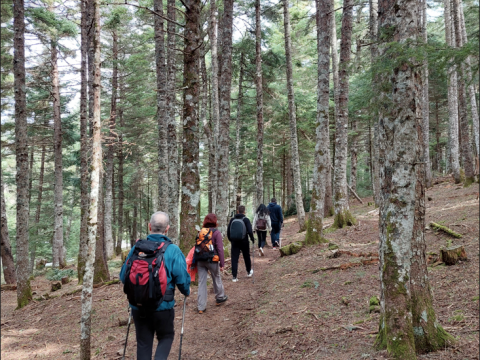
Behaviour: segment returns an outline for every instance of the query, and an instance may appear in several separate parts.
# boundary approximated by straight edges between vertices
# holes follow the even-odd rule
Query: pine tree
[[[260,0],[255,0],[255,18],[256,58],[256,75],[255,79],[256,91],[256,101],[257,139],[256,188],[256,206],[264,203],[263,192],[264,194],[263,175],[263,136],[264,131],[263,108],[263,85],[262,68],[261,45],[261,7]]]

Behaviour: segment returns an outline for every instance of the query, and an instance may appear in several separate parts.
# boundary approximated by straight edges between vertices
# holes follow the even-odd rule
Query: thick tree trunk
[[[59,79],[57,57],[57,44],[52,39],[51,44],[51,58],[52,70],[51,74],[52,86],[54,129],[54,148],[55,170],[54,199],[54,235],[52,261],[52,267],[62,268],[66,266],[65,259],[63,252],[64,241],[63,236],[63,177],[62,154],[62,131],[60,102]]]
[[[115,246],[112,231],[112,226],[113,222],[112,213],[113,182],[114,154],[115,134],[117,103],[118,71],[118,40],[116,30],[112,30],[112,59],[113,63],[112,80],[112,85],[111,104],[109,124],[109,134],[107,156],[107,163],[105,175],[105,196],[104,219],[104,229],[106,257],[107,259],[111,259],[114,255],[114,248]]]
[[[8,227],[5,201],[3,177],[1,180],[1,246],[1,252],[2,266],[5,282],[8,284],[17,284],[16,277],[15,266],[11,248],[10,240],[8,231]]]
[[[339,228],[352,225],[356,222],[349,210],[347,187],[347,178],[346,174],[347,166],[348,118],[349,81],[348,68],[350,61],[351,48],[352,26],[353,0],[344,0],[344,7],[342,21],[342,26],[340,60],[338,100],[338,112],[336,120],[335,160],[334,177],[335,216],[334,225]]]
[[[13,68],[14,74],[15,110],[15,129],[16,173],[17,198],[16,207],[16,224],[22,224],[16,227],[16,262],[17,288],[17,300],[18,308],[25,306],[32,299],[29,277],[28,227],[29,213],[28,190],[29,181],[28,164],[28,149],[26,99],[25,72],[25,60],[24,35],[25,31],[24,12],[24,0],[14,0],[13,6],[14,14],[14,64]]]
[[[432,305],[426,267],[424,230],[425,222],[425,163],[416,161],[424,154],[423,132],[421,66],[404,62],[383,77],[390,80],[390,86],[382,86],[392,90],[382,93],[380,100],[380,123],[379,127],[381,188],[380,229],[381,313],[377,345],[382,348],[386,348],[390,356],[396,359],[416,359],[416,352],[431,351],[445,346],[448,336],[436,322],[436,317]],[[410,39],[415,43],[417,39],[415,1],[411,0],[381,0],[379,4],[379,33],[390,35],[382,37],[383,44],[380,49],[380,55],[397,56],[388,52],[391,48],[390,42],[395,41],[406,45]],[[395,29],[388,33],[388,29]]]
[[[117,243],[115,251],[116,255],[120,255],[122,251],[122,247],[124,230],[123,218],[124,214],[124,167],[123,142],[123,107],[119,105],[118,112],[119,124],[121,128],[119,132],[118,143],[117,147],[118,167],[118,230],[118,234]],[[121,101],[124,101],[124,90],[123,81],[120,84],[120,97]]]
[[[232,39],[233,17],[233,0],[224,0],[224,10],[222,18],[222,51],[220,87],[220,110],[219,129],[217,155],[218,172],[217,183],[217,190],[216,213],[218,220],[218,226],[224,237],[226,236],[229,203],[228,200],[229,178],[229,147],[230,139],[229,135],[230,117],[231,84],[232,76]]]
[[[264,191],[263,178],[263,139],[264,131],[263,108],[263,82],[262,69],[261,46],[261,11],[260,0],[255,0],[255,10],[256,18],[255,22],[256,46],[256,77],[255,81],[256,87],[256,100],[257,138],[257,153],[256,186],[256,197],[254,207],[258,206],[264,202],[263,195]]]
[[[81,0],[81,72],[80,107],[80,170],[81,174],[80,189],[80,211],[81,215],[80,224],[80,231],[79,248],[77,268],[78,283],[83,285],[83,280],[88,247],[88,227],[87,223],[88,219],[89,204],[88,185],[88,158],[87,111],[87,90],[88,86],[87,79],[87,59],[88,47],[87,24],[87,0]]]
[[[180,239],[179,243],[180,247],[185,254],[189,251],[194,241],[196,233],[195,227],[197,216],[197,207],[200,197],[198,161],[199,157],[199,143],[198,124],[199,120],[197,110],[199,98],[199,60],[200,51],[198,42],[199,40],[200,0],[186,0],[186,6],[185,45],[184,54],[184,80],[183,85],[184,89],[183,122],[183,137],[182,168],[182,191],[180,221]]]
[[[461,182],[459,157],[458,122],[458,110],[457,71],[455,66],[448,67],[448,102],[449,124],[449,145],[450,165],[456,184]],[[445,16],[444,14],[445,22],[446,42],[448,46],[454,47],[456,43],[454,27],[453,25],[452,18],[451,0],[444,0],[445,6]]]
[[[329,53],[332,15],[332,4],[331,0],[316,0],[316,9],[317,42],[318,58],[317,83],[317,123],[316,132],[315,161],[313,175],[313,187],[307,231],[305,241],[308,245],[323,241],[323,218],[325,214],[324,208],[325,204],[325,192],[326,184],[330,182],[328,170],[330,166],[329,137],[328,131],[329,125],[329,77],[330,57]]]
[[[380,206],[380,181],[378,157],[379,155],[378,132],[378,111],[373,111],[373,141],[371,145],[372,158],[373,160],[371,164],[372,178],[373,178],[372,185],[374,201],[376,206]],[[371,61],[373,67],[378,51],[377,47],[378,27],[378,0],[369,0],[370,7],[369,24],[369,32],[372,43],[370,47],[371,53]],[[377,76],[372,76],[372,85],[375,90],[375,84],[378,80]]]
[[[461,152],[465,174],[464,186],[468,186],[475,181],[475,173],[469,134],[469,124],[467,116],[467,98],[465,81],[463,80],[467,77],[466,65],[464,62],[460,67],[462,75],[458,83],[459,116],[459,127]],[[456,47],[461,48],[464,46],[462,30],[462,17],[460,13],[463,13],[461,6],[460,0],[453,0],[452,8],[453,6],[454,29],[456,41]]]
[[[101,127],[100,108],[100,81],[101,77],[100,62],[100,7],[99,0],[92,0],[93,4],[92,31],[94,33],[93,40],[94,65],[93,63],[94,77],[92,82],[93,94],[93,125],[91,175],[89,218],[88,219],[88,234],[87,253],[81,300],[82,306],[81,326],[80,349],[80,360],[89,360],[91,357],[91,344],[90,340],[91,328],[91,318],[93,277],[97,230],[99,190],[100,184],[100,173],[102,165]]]
[[[290,23],[290,18],[288,6],[288,0],[284,0],[284,21],[285,41],[287,85],[288,101],[289,114],[291,138],[292,164],[292,168],[294,179],[294,183],[295,199],[300,232],[306,230],[305,217],[305,213],[303,205],[303,198],[300,171],[300,165],[298,149],[298,143],[296,117],[296,108],[295,104],[293,80],[291,48]]]
[[[235,165],[234,182],[233,189],[234,193],[232,207],[233,210],[237,209],[238,205],[235,204],[240,201],[237,199],[241,197],[240,182],[239,178],[240,158],[240,149],[241,139],[240,130],[242,121],[241,119],[243,103],[243,89],[244,67],[244,52],[242,51],[240,58],[239,86],[238,91],[238,96],[235,134],[236,134],[235,143]]]
[[[175,118],[176,97],[175,96],[176,65],[175,50],[175,33],[176,27],[174,23],[170,21],[167,24],[167,40],[168,44],[167,55],[167,97],[168,129],[168,178],[169,182],[168,186],[169,196],[168,211],[170,218],[170,224],[169,235],[170,239],[176,243],[178,242],[179,231],[178,227],[179,213],[179,165],[178,161],[179,157],[177,139],[177,126]],[[176,20],[175,0],[167,0],[167,12],[168,18],[174,21]]]
[[[209,174],[210,176],[209,180],[211,184],[211,204],[208,205],[211,207],[211,213],[215,213],[216,209],[218,186],[218,169],[219,171],[217,156],[219,148],[218,142],[220,118],[219,82],[219,75],[220,77],[219,66],[218,43],[217,31],[219,31],[217,23],[217,9],[215,0],[210,0],[210,25],[209,34],[211,49],[211,71],[212,75],[211,80],[212,84],[211,93],[212,110],[211,114],[212,124],[212,137],[210,138],[213,144],[215,151],[210,154],[211,162],[208,163],[212,170]]]
[[[166,98],[168,90],[167,76],[167,72],[165,60],[164,27],[164,19],[159,16],[154,16],[155,57],[156,65],[157,93],[157,111],[158,141],[158,208],[162,211],[168,211],[169,186],[168,175],[168,144],[167,137],[168,115],[166,103]],[[163,0],[154,0],[154,11],[163,16]]]

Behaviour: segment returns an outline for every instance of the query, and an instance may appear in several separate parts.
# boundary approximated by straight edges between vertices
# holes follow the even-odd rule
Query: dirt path
[[[362,258],[345,254],[337,258],[330,258],[327,243],[304,248],[296,255],[280,258],[278,252],[269,247],[261,258],[255,253],[254,278],[247,278],[242,257],[239,266],[239,282],[233,283],[230,275],[224,275],[223,280],[229,300],[221,306],[216,306],[213,291],[210,284],[207,312],[199,316],[196,310],[196,287],[187,302],[182,359],[326,359],[330,360],[371,359],[387,359],[386,352],[373,349],[379,318],[379,313],[369,313],[368,299],[379,295],[378,264],[360,265]],[[427,223],[434,221],[451,227],[464,236],[460,239],[450,239],[447,235],[428,229],[426,233],[427,252],[436,252],[449,241],[465,246],[470,260],[453,266],[437,266],[429,269],[430,282],[434,296],[434,303],[439,323],[458,339],[454,346],[435,353],[420,355],[419,359],[449,360],[478,359],[479,349],[478,323],[479,319],[479,233],[478,183],[465,189],[446,181],[427,191]],[[1,294],[2,305],[1,332],[2,359],[78,359],[80,296],[75,294],[32,303],[20,310],[14,311],[16,299],[15,292],[5,291]],[[94,359],[120,359],[127,327],[118,325],[118,319],[127,319],[126,299],[120,284],[94,289],[92,344]],[[373,206],[355,204],[351,207],[360,223],[356,226],[327,233],[326,237],[342,250],[354,253],[378,252],[378,215]],[[304,238],[304,233],[298,233],[297,219],[289,218],[282,233],[283,244]],[[177,293],[176,321],[176,336],[170,358],[177,359],[183,300]],[[38,276],[32,283],[37,297],[48,292],[49,282]],[[128,359],[135,359],[135,331],[132,325],[128,346]],[[356,265],[345,270],[322,271],[323,268],[347,263]],[[75,281],[61,289],[60,294],[76,289]],[[119,274],[117,268],[111,273]]]

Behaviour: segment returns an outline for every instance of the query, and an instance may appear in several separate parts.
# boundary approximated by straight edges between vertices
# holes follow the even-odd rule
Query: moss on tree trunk
[[[345,226],[349,226],[356,225],[357,222],[349,210],[345,210],[335,215],[333,227],[337,229],[344,228]]]

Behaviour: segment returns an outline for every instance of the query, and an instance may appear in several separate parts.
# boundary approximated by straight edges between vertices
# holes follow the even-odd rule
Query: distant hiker
[[[254,228],[253,230],[257,233],[259,252],[260,256],[264,256],[264,252],[263,249],[266,243],[266,239],[267,231],[272,231],[271,223],[271,219],[269,215],[269,212],[267,208],[264,204],[260,204],[255,213],[253,222]]]
[[[137,350],[137,360],[151,360],[152,356],[154,336],[158,338],[158,343],[155,354],[155,360],[167,359],[174,339],[174,293],[176,285],[182,294],[186,296],[190,295],[190,276],[187,271],[185,257],[177,245],[171,243],[170,239],[166,236],[169,228],[169,215],[163,212],[157,212],[152,215],[149,225],[150,233],[146,240],[138,240],[129,253],[120,273],[120,278],[124,285],[124,291],[127,295],[131,307],[136,330]]]
[[[270,216],[272,229],[271,232],[271,237],[272,245],[274,249],[278,249],[279,245],[280,237],[280,232],[283,222],[283,214],[281,206],[276,203],[276,199],[272,197],[271,201],[267,207]]]
[[[250,277],[253,275],[253,269],[251,268],[250,247],[249,249],[248,237],[254,244],[254,240],[252,228],[250,221],[245,215],[245,206],[240,205],[234,218],[231,219],[227,229],[227,236],[232,245],[231,250],[232,274],[233,277],[232,282],[238,282],[237,273],[239,256],[241,251],[246,265],[247,276]]]
[[[194,253],[194,260],[197,268],[199,280],[198,281],[198,313],[201,314],[206,311],[207,299],[207,275],[210,270],[217,305],[224,303],[228,298],[225,294],[224,288],[220,274],[223,270],[224,266],[224,252],[221,232],[216,229],[217,225],[217,216],[211,212],[205,217],[202,228],[197,235]]]

